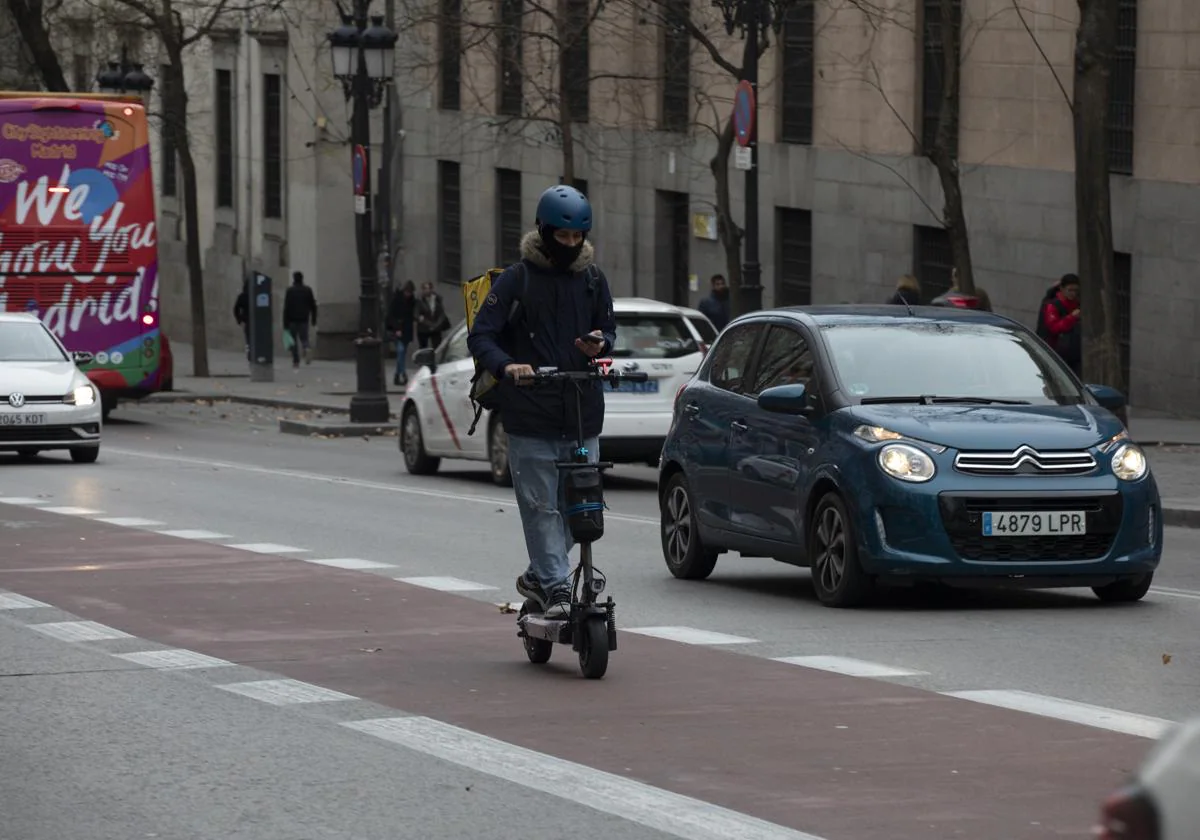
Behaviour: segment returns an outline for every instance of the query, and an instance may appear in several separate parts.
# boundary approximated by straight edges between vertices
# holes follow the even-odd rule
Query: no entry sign
[[[736,141],[741,147],[749,146],[754,136],[755,122],[755,95],[753,87],[749,81],[741,80],[738,85],[735,92],[733,117]]]

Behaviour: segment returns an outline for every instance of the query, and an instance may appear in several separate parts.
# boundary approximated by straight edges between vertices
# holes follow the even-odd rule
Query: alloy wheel
[[[823,589],[827,592],[835,592],[841,583],[845,573],[846,557],[846,538],[844,524],[840,514],[836,508],[829,506],[821,512],[815,534],[816,551],[815,573]]]
[[[410,411],[404,420],[404,453],[407,467],[414,468],[420,456],[420,428],[416,412]]]
[[[666,548],[669,562],[677,567],[686,561],[692,540],[692,528],[690,504],[686,490],[681,486],[675,486],[670,490],[667,500],[667,520],[664,524],[667,540]]]

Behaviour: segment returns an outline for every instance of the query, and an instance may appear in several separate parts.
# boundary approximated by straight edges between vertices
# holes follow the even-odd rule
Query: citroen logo
[[[25,396],[21,393],[11,393],[8,398],[9,405],[15,408],[21,408],[25,403]]]

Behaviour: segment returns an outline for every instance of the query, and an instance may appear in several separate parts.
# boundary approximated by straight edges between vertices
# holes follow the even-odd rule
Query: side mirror
[[[432,372],[436,371],[436,351],[432,348],[424,348],[415,352],[413,356],[413,363],[419,367],[429,367]]]
[[[85,351],[73,351],[72,355],[74,362],[78,365],[83,365],[91,363],[95,360],[95,356],[91,352]]]
[[[806,386],[802,384],[788,384],[769,388],[760,393],[757,399],[758,405],[764,410],[776,413],[796,415],[806,415],[811,413],[812,407]]]
[[[1093,384],[1089,384],[1085,386],[1099,404],[1109,410],[1116,412],[1125,407],[1126,403],[1126,398],[1124,394],[1118,390],[1109,386]]]

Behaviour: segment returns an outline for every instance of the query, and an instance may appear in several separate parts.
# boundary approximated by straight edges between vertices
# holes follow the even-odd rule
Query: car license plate
[[[1054,536],[1067,535],[1074,536],[1086,534],[1086,514],[1082,511],[1043,511],[1034,513],[1022,512],[984,512],[982,516],[982,535],[993,537],[1026,536]]]
[[[4,413],[0,415],[0,427],[5,426],[30,426],[45,425],[47,416],[43,413],[22,413],[18,414],[8,413]]]
[[[636,393],[655,394],[659,393],[658,380],[650,379],[644,382],[634,382],[628,381],[620,382],[617,391],[624,393]]]

